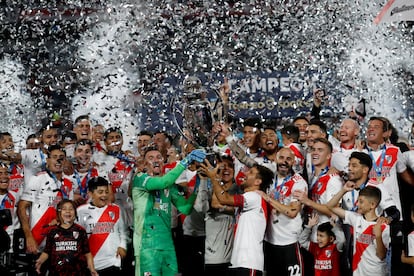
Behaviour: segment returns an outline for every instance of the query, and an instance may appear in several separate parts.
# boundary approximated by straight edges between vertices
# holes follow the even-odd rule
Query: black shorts
[[[229,275],[232,276],[262,276],[263,274],[262,272],[257,270],[245,268],[230,268],[229,271],[230,272]]]
[[[303,267],[303,260],[300,251],[300,247],[298,243],[282,246],[275,245],[265,242],[264,250],[265,260],[265,271],[267,276],[282,275],[302,275]]]

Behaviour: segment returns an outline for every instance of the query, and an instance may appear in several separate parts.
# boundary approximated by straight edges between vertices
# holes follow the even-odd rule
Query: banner
[[[332,117],[335,113],[334,108],[338,108],[341,96],[332,73],[311,71],[300,73],[294,73],[279,71],[274,72],[262,72],[231,74],[227,75],[231,90],[229,101],[229,111],[233,117],[238,118],[258,117],[264,119],[270,119],[293,118],[299,115],[307,115],[311,110],[313,103],[313,92],[316,87],[326,90],[322,112],[321,116]],[[143,116],[141,122],[143,128],[149,130],[174,130],[175,124],[172,113],[176,113],[184,105],[182,96],[183,90],[182,84],[185,76],[181,76],[176,78],[172,77],[165,80],[162,89],[146,98],[142,112]],[[220,99],[217,92],[224,81],[224,75],[216,73],[196,74],[200,78],[207,94],[207,98],[213,110]]]
[[[379,24],[385,22],[389,22],[410,21],[414,21],[414,0],[389,0],[374,20],[374,24]]]

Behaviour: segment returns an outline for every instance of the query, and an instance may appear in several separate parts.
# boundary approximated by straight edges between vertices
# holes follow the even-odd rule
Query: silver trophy
[[[195,146],[199,148],[204,148],[208,152],[209,152],[214,140],[211,133],[214,121],[213,111],[207,97],[207,90],[203,88],[200,78],[193,76],[188,76],[183,82],[183,93],[174,97],[171,105],[174,122],[177,127],[180,134]]]

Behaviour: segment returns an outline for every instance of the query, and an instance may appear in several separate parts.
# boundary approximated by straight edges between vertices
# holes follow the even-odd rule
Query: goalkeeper
[[[145,173],[141,172],[136,175],[133,180],[132,195],[134,207],[134,232],[133,237],[135,256],[135,275],[140,276],[172,276],[178,274],[178,269],[175,251],[171,231],[171,204],[174,204],[181,213],[188,214],[191,212],[193,204],[196,198],[197,187],[195,187],[194,192],[187,200],[179,193],[176,185],[174,185],[175,181],[188,165],[194,161],[202,163],[206,156],[205,152],[198,150],[194,150],[178,163],[174,169],[162,176],[162,169],[164,164],[161,152],[155,148],[148,148],[145,153],[144,158]]]

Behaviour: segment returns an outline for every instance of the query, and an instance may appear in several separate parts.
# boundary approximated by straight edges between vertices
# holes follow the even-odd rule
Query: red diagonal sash
[[[34,226],[31,231],[34,238],[38,245],[40,245],[43,240],[46,236],[48,232],[50,227],[49,225],[52,220],[56,219],[56,210],[53,206],[49,206],[43,215]]]
[[[295,156],[300,159],[300,166],[303,166],[304,164],[304,157],[300,150],[294,145],[293,144],[288,147],[293,151]]]
[[[358,240],[357,240],[355,245],[352,266],[353,271],[355,271],[357,268],[361,260],[362,256],[364,252],[371,243],[366,243],[358,242]],[[374,236],[372,232],[373,232],[373,227],[376,225],[374,224],[369,226],[368,226],[364,232],[362,234]],[[386,226],[387,225],[383,224],[381,226],[381,231],[383,232]]]
[[[108,205],[97,222],[92,230],[92,234],[89,237],[89,244],[91,253],[94,257],[102,246],[111,232],[115,223],[119,220],[119,207],[112,205]]]
[[[87,185],[88,180],[89,182],[88,174],[88,172],[83,178],[81,182],[81,187],[82,185],[81,189],[85,189],[86,191]],[[91,170],[90,177],[91,178],[97,177],[98,176],[98,172],[96,168],[92,168]]]
[[[118,188],[121,186],[125,178],[132,169],[132,166],[128,165],[125,161],[119,160],[118,160],[114,166],[113,171],[114,169],[115,173],[111,172],[108,175],[110,181],[112,185],[111,184],[114,193],[116,193]]]

